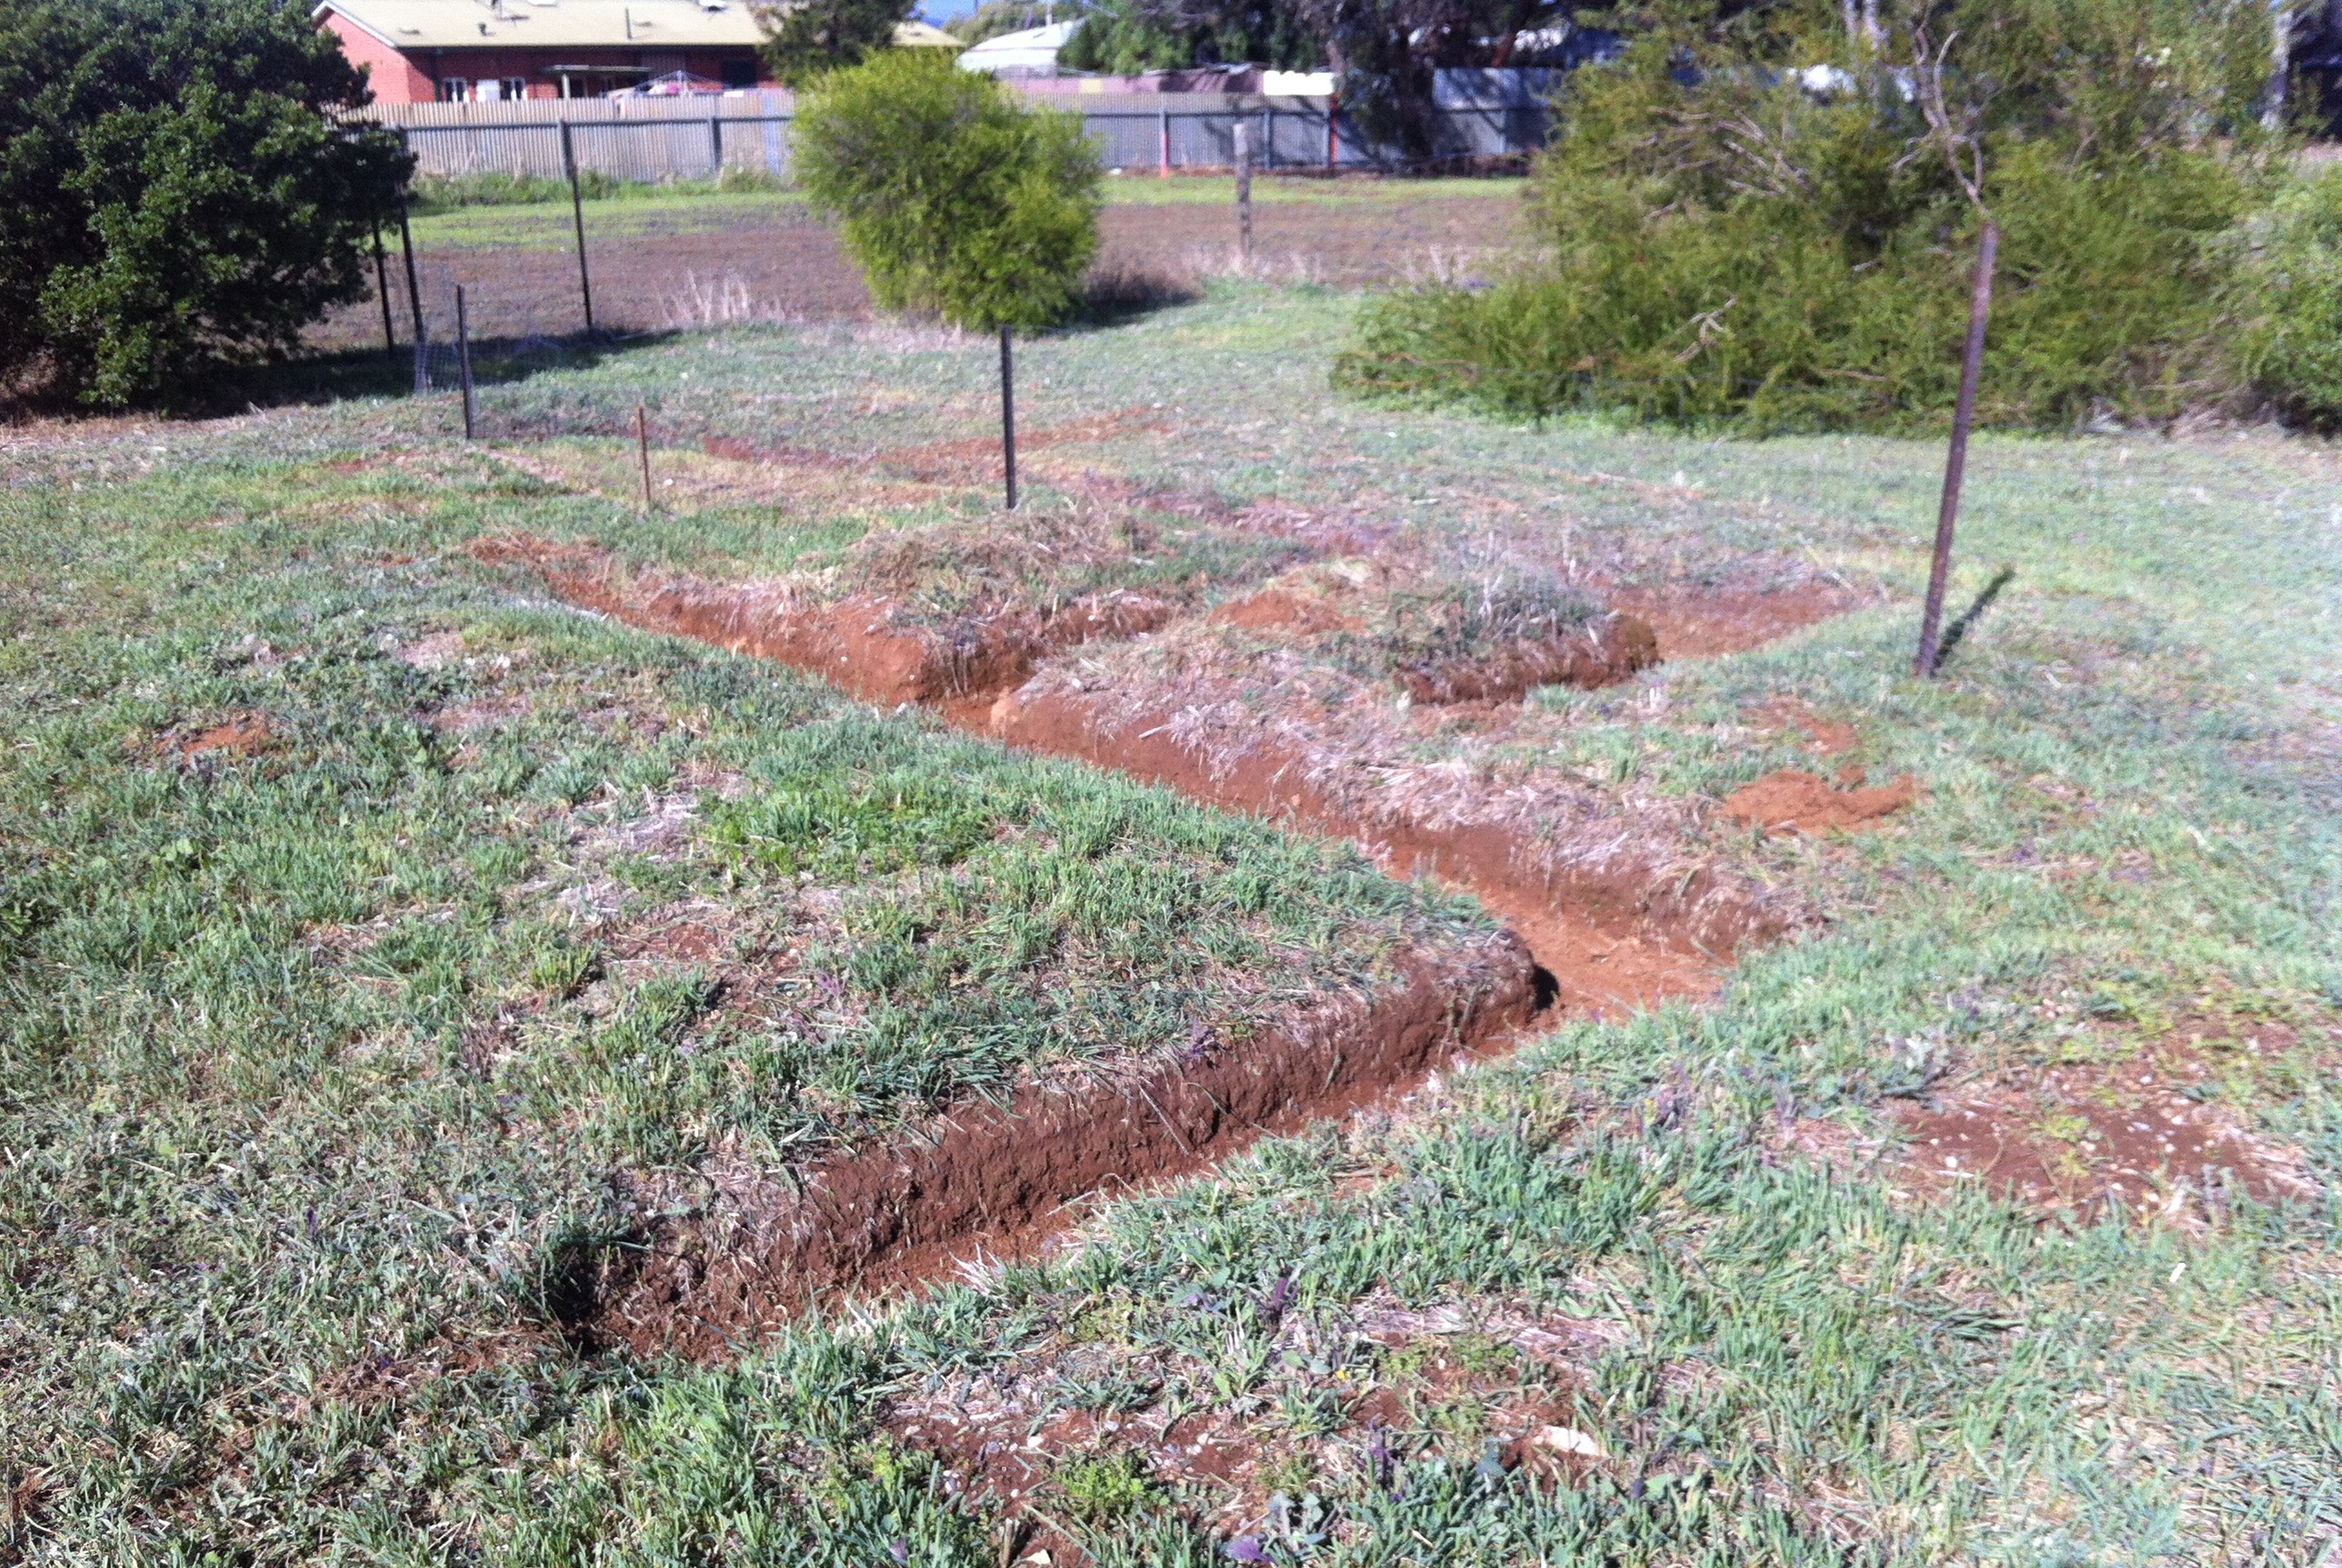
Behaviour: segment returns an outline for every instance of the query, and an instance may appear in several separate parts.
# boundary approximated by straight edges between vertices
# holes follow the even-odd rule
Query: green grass
[[[1267,1144],[1208,1180],[1108,1205],[1076,1247],[886,1310],[829,1313],[720,1369],[576,1354],[545,1331],[540,1293],[555,1249],[603,1216],[610,1173],[858,1136],[936,1097],[1374,977],[1394,942],[1467,928],[1464,914],[1258,828],[851,706],[780,672],[564,613],[456,549],[479,532],[590,537],[677,566],[796,561],[820,519],[788,508],[648,521],[458,451],[447,401],[363,403],[18,447],[6,461],[0,775],[0,1483],[34,1505],[3,1537],[25,1561],[995,1563],[997,1521],[881,1419],[904,1403],[1024,1398],[1012,1442],[1073,1410],[1136,1420],[1068,1451],[1037,1505],[1105,1563],[1227,1562],[1200,1492],[1134,1461],[1173,1415],[1245,1431],[1282,1499],[1240,1529],[1272,1561],[1319,1563],[2320,1562],[2342,1532],[2336,1202],[2052,1218],[1914,1191],[1870,1143],[1912,1083],[2146,1048],[2182,1016],[2288,1023],[2296,1048],[2228,1059],[2202,1092],[2338,1190],[2342,685],[2335,634],[2342,475],[2327,447],[2292,439],[1985,438],[1973,450],[1956,601],[2006,562],[2019,573],[1935,684],[1907,674],[1940,450],[1877,439],[1724,444],[1583,424],[1532,428],[1356,406],[1323,390],[1350,305],[1324,295],[1223,288],[1198,305],[1023,346],[1019,414],[1035,427],[1157,404],[1077,460],[1148,484],[1341,508],[1429,530],[1567,526],[1576,551],[1625,573],[1698,574],[1767,552],[1889,585],[1896,599],[1748,655],[1661,668],[1621,691],[1547,694],[1545,761],[1709,797],[1793,757],[1733,726],[1746,703],[1787,695],[1857,726],[1872,773],[1913,772],[1927,794],[1881,836],[1739,848],[1814,898],[1827,923],[1738,964],[1716,1004],[1565,1026],[1503,1063],[1453,1074],[1414,1113]],[[638,399],[669,425],[856,456],[988,431],[987,346],[903,334],[755,331],[666,342],[487,390],[491,430],[616,429]],[[765,1021],[632,943],[691,910],[837,994],[817,1018],[784,987]],[[1610,1456],[1564,1484],[1483,1463],[1506,1400],[1555,1400]],[[178,738],[237,714],[265,714],[279,744],[248,760],[172,761]],[[1376,1387],[1401,1400],[1383,1457],[1329,1411]],[[964,526],[985,492],[975,478],[884,519]],[[455,631],[461,658],[419,670],[385,647]],[[1375,1334],[1402,1313],[1443,1313],[1479,1336]],[[1426,1366],[1426,1343],[1473,1363],[1465,1383]]]

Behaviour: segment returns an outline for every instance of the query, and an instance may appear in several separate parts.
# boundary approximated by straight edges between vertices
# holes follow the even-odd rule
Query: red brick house
[[[733,89],[768,85],[757,54],[762,30],[746,0],[322,0],[315,14],[320,25],[334,33],[352,64],[368,68],[375,101],[384,104],[592,96],[681,73]]]

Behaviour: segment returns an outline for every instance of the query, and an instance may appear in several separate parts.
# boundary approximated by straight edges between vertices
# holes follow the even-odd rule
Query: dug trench
[[[808,602],[773,586],[619,574],[594,550],[508,537],[473,545],[483,563],[525,566],[569,601],[649,630],[686,635],[815,673],[866,700],[922,705],[949,723],[1024,749],[1116,770],[1219,808],[1256,813],[1312,834],[1353,840],[1396,875],[1430,877],[1474,894],[1509,928],[1468,952],[1408,954],[1399,984],[1371,999],[1329,1005],[1235,1047],[1204,1040],[1176,1058],[1098,1072],[1073,1084],[1024,1085],[1006,1102],[965,1104],[904,1134],[840,1152],[791,1171],[630,1179],[621,1190],[621,1235],[567,1253],[546,1294],[572,1343],[709,1358],[778,1326],[827,1288],[896,1288],[948,1275],[972,1255],[1027,1252],[1096,1193],[1207,1169],[1262,1136],[1290,1131],[1410,1086],[1455,1054],[1496,1048],[1547,1009],[1598,1015],[1710,994],[1736,949],[1779,935],[1786,923],[1767,907],[1736,899],[1703,866],[1666,878],[1554,865],[1530,838],[1503,825],[1364,815],[1311,783],[1303,757],[1259,745],[1234,766],[1210,767],[1174,740],[1166,716],[1117,712],[1110,695],[1019,691],[1037,663],[1082,643],[1154,631],[1186,610],[1138,594],[1099,594],[1045,614],[998,615],[959,637],[894,624],[883,601]],[[1591,684],[1619,678],[1656,657],[1649,632],[1614,617],[1544,666]]]

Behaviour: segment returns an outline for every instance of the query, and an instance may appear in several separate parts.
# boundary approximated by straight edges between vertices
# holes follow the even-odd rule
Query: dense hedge
[[[2267,60],[2265,19],[2183,1],[2148,8],[2100,0],[2008,0],[1966,17],[1964,3],[1897,15],[1877,52],[1848,44],[1833,6],[1782,7],[1698,31],[1655,29],[1616,65],[1578,73],[1560,139],[1539,161],[1531,187],[1538,265],[1483,292],[1443,287],[1388,296],[1370,306],[1336,378],[1366,394],[1468,403],[1518,416],[1575,410],[1747,431],[1927,426],[1953,402],[1981,197],[2005,234],[1979,413],[2005,425],[2163,420],[2194,408],[2275,401],[2313,418],[2342,414],[2341,200],[2327,185],[2285,192],[2285,143],[2258,130],[2253,103]],[[1905,63],[1968,25],[1943,75],[1945,113],[1924,113],[1931,78]],[[1836,57],[1836,75],[1789,67]],[[1957,175],[1982,171],[1973,197]]]
[[[408,160],[391,136],[338,127],[335,115],[366,100],[365,83],[302,5],[281,0],[38,0],[0,6],[0,392],[65,394],[111,405],[171,394],[223,363],[285,353],[330,305],[364,295],[365,245],[377,217],[392,211]]]

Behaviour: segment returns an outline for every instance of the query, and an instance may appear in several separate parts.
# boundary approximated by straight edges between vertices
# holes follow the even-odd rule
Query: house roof
[[[754,46],[764,39],[760,26],[746,0],[322,0],[315,14],[335,13],[395,48],[630,47],[652,50]]]
[[[1006,70],[1055,72],[1058,53],[1082,24],[1079,19],[996,35],[972,46],[959,56],[960,67],[973,71],[992,72]]]

